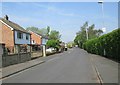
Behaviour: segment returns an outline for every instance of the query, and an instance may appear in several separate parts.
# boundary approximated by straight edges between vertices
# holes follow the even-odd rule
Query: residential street
[[[10,77],[3,79],[3,83],[101,83],[99,82],[106,83],[117,83],[118,81],[118,64],[115,62],[99,56],[94,56],[96,55],[89,54],[85,51],[81,49],[77,48],[71,48],[73,49],[69,49],[69,50],[59,54],[52,55],[48,57],[43,57],[40,59],[46,61],[46,62],[31,68],[17,74],[13,75]],[[101,75],[98,75],[99,74]]]

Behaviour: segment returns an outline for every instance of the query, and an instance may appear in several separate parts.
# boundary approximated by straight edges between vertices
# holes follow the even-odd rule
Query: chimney
[[[6,20],[10,20],[9,19],[8,15],[5,15],[4,19]]]

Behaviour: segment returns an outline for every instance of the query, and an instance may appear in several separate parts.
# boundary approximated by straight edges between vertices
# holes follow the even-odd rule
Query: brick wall
[[[3,55],[2,60],[2,67],[4,67],[16,64],[25,62],[31,60],[31,53],[21,53],[19,54],[15,54],[7,55]]]
[[[3,48],[5,47],[3,43],[2,45],[0,42],[0,68],[3,67],[4,67],[16,64],[25,62],[31,60],[31,53],[30,52],[26,53],[12,54],[8,55],[5,53],[4,52]]]
[[[0,33],[0,36],[2,36],[2,43],[5,43],[5,47],[7,47],[11,50],[9,51],[13,51],[14,47],[14,33],[9,27],[2,23],[0,21],[0,24],[2,24],[2,33]]]
[[[0,23],[0,43],[2,43],[2,23]]]
[[[31,33],[31,40],[33,41],[34,39],[35,44],[37,44],[41,45],[41,40],[40,36],[32,32]]]

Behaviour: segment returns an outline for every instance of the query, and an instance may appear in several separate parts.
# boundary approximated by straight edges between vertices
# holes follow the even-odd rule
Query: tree
[[[49,39],[46,45],[47,47],[51,47],[56,48],[57,52],[59,50],[60,46],[60,41],[61,43],[60,38],[61,36],[59,32],[60,31],[52,30],[49,35],[49,37],[50,41]]]
[[[50,40],[48,40],[47,45],[46,43],[47,47],[52,47],[57,49],[58,50],[60,46],[60,39],[61,35],[60,35],[59,31],[54,30],[50,31],[50,27],[48,25],[47,28],[44,28],[40,29],[36,27],[29,27],[25,30],[30,30],[37,33],[41,34],[45,36],[48,36]]]
[[[38,31],[42,34],[42,35],[47,36],[48,30],[47,32],[47,28],[43,28]]]
[[[99,37],[103,32],[103,31],[99,29],[100,30],[96,30],[97,32],[97,36]]]
[[[32,27],[34,26],[30,27],[27,27],[26,30],[29,31],[29,30],[34,32],[38,32],[40,30],[36,27]]]
[[[79,32],[76,33],[76,36],[74,40],[75,44],[76,44],[80,47],[82,48],[83,43],[86,42],[86,30],[88,26],[88,22],[85,22],[81,28]]]
[[[59,40],[55,40],[51,39],[53,40],[48,40],[47,44],[45,45],[48,47],[52,47],[58,49],[59,49],[60,45],[58,44],[60,44]]]
[[[50,31],[50,27],[48,25],[47,28],[44,28],[40,29],[36,27],[32,27],[34,26],[30,27],[27,27],[26,30],[30,30],[37,33],[41,34],[45,36],[49,36]]]
[[[81,28],[79,32],[76,33],[76,36],[74,40],[75,44],[76,44],[80,47],[82,48],[84,43],[87,41],[86,30],[87,30],[88,35],[88,39],[92,39],[100,36],[103,32],[103,31],[99,29],[98,31],[97,29],[96,31],[95,26],[93,23],[92,25],[88,27],[88,22],[85,22]]]
[[[50,31],[50,27],[48,25],[47,27],[47,36],[49,36]]]
[[[67,43],[67,47],[70,48],[72,48],[74,46],[74,42],[72,41],[71,41]]]
[[[95,29],[95,25],[94,24],[90,26],[89,25],[88,32],[89,39],[92,39],[100,36],[103,32],[103,31],[99,29],[97,30]]]
[[[59,31],[53,30],[50,32],[49,38],[55,40],[60,40],[61,35],[60,35]]]

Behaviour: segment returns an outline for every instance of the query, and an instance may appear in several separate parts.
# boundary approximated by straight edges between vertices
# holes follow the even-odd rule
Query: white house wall
[[[29,39],[27,41],[26,38],[26,33],[23,33],[23,39],[18,39],[17,36],[17,31],[15,31],[15,44],[30,44],[30,35],[29,34]]]

